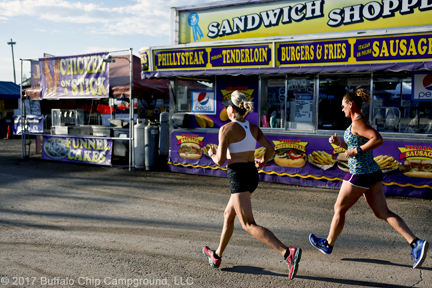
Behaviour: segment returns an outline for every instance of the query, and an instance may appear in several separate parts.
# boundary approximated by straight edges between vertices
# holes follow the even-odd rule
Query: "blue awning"
[[[0,81],[0,98],[9,98],[7,99],[16,98],[20,98],[20,86],[14,83],[15,82],[4,81]]]
[[[159,78],[184,77],[197,77],[223,75],[237,76],[242,75],[266,75],[289,74],[305,74],[328,73],[347,73],[366,72],[389,71],[393,72],[408,71],[422,71],[420,70],[432,71],[432,62],[398,62],[396,63],[383,63],[361,64],[339,65],[318,65],[296,66],[291,66],[271,68],[253,68],[221,69],[182,70],[173,70],[163,71],[159,70],[155,71],[143,72],[141,74],[142,79]]]

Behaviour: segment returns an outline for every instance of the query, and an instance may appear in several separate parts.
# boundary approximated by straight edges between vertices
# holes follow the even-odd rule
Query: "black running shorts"
[[[230,164],[227,168],[227,173],[230,184],[231,194],[235,193],[246,192],[248,191],[252,193],[257,187],[259,182],[259,178],[257,169],[254,162],[248,162],[244,163],[236,163]]]

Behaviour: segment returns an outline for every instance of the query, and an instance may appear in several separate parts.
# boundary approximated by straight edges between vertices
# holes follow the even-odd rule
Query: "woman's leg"
[[[232,202],[232,197],[231,197],[228,203],[224,212],[224,222],[222,232],[221,234],[219,246],[215,252],[220,257],[222,257],[222,255],[233,233],[234,227],[234,222],[236,214]]]
[[[242,192],[240,193],[236,193],[231,195],[230,203],[232,201],[235,212],[239,219],[242,225],[243,229],[262,242],[277,250],[283,257],[288,248],[288,247],[283,244],[272,232],[265,228],[256,224],[253,216],[251,203],[250,196],[250,192]]]
[[[385,196],[382,187],[382,182],[377,182],[364,194],[367,202],[373,211],[376,217],[383,220],[387,222],[397,231],[410,243],[415,239],[415,237],[402,218],[388,209]]]
[[[348,210],[356,203],[361,196],[366,190],[366,189],[353,186],[348,182],[343,181],[342,185],[335,204],[334,207],[334,214],[331,225],[327,241],[329,245],[334,246],[335,242],[342,231],[344,226],[345,220],[345,215]]]

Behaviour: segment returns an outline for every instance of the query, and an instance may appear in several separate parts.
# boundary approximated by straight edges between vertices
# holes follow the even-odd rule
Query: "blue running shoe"
[[[328,255],[332,253],[333,247],[327,247],[325,244],[326,239],[324,238],[319,238],[314,235],[315,234],[310,234],[309,237],[310,242],[312,245],[323,253]]]
[[[411,254],[411,259],[415,260],[414,261],[414,263],[413,268],[417,268],[421,266],[426,258],[428,247],[428,242],[423,240],[418,239],[416,243],[416,244],[415,248],[412,249]]]

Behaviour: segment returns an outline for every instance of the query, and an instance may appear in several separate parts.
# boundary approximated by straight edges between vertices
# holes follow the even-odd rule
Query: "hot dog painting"
[[[178,153],[180,157],[184,158],[195,159],[200,159],[202,156],[202,152],[201,148],[198,144],[190,143],[183,143],[179,149],[178,148]]]
[[[432,147],[428,145],[406,145],[402,147],[397,147],[400,151],[399,159],[404,160],[403,165],[400,165],[399,168],[400,172],[404,174],[405,176],[423,178],[432,178]]]
[[[404,164],[400,166],[399,167],[400,171],[405,175],[411,177],[428,178],[432,178],[432,160],[423,160],[412,159],[408,160],[405,160]]]
[[[203,152],[201,147],[203,146],[203,142],[204,137],[201,137],[197,135],[185,134],[181,134],[183,135],[176,136],[177,140],[177,144],[179,147],[177,151],[178,155],[182,158],[193,159],[200,159],[202,156]]]

